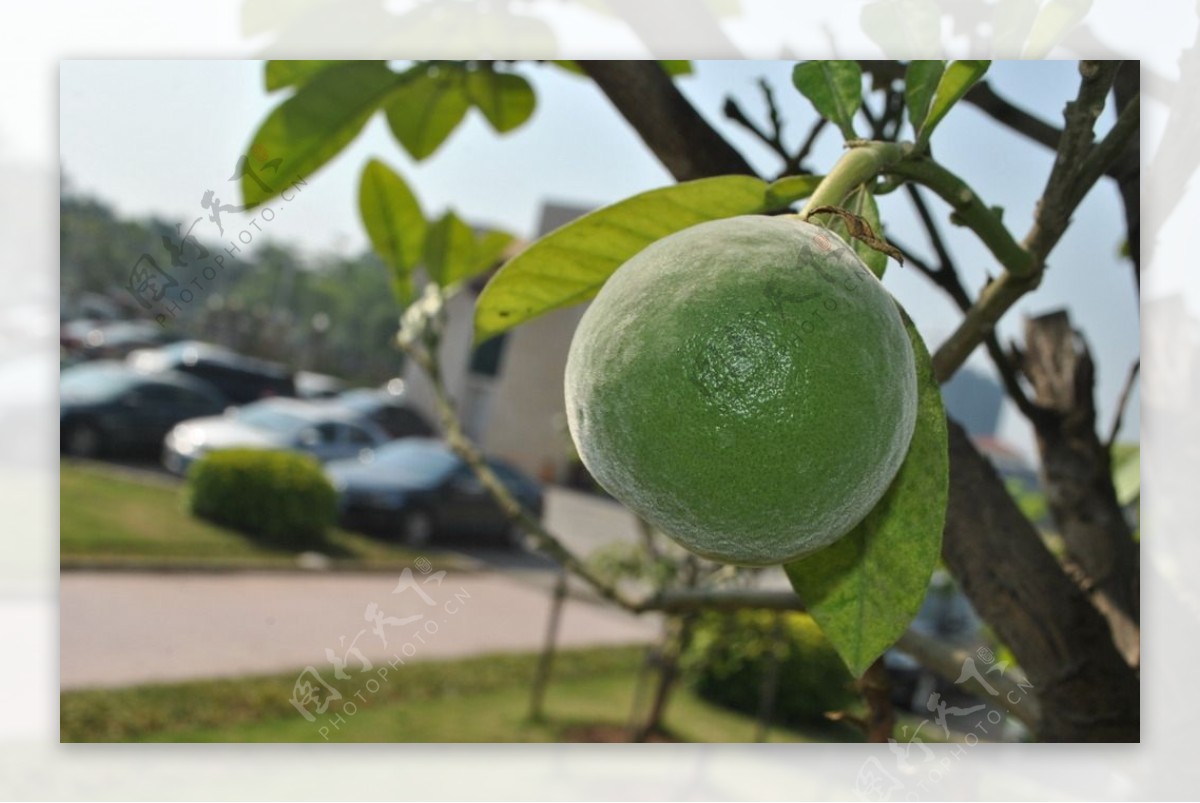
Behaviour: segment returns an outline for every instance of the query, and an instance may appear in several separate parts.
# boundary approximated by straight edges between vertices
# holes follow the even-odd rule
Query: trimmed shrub
[[[758,715],[772,651],[779,650],[779,677],[772,721],[782,725],[809,725],[826,723],[825,712],[843,709],[856,699],[852,676],[811,617],[801,613],[784,614],[782,632],[776,630],[776,614],[768,611],[743,611],[735,613],[706,613],[697,624],[687,657],[687,664],[693,687],[700,697],[715,703],[752,716]]]
[[[256,538],[290,548],[302,548],[320,545],[336,514],[336,492],[313,457],[292,452],[255,449],[231,449],[210,452],[194,463],[188,473],[188,503],[191,514],[245,533]]]

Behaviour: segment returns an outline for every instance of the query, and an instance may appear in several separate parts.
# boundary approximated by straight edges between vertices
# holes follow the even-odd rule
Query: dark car
[[[157,454],[167,432],[182,420],[220,413],[230,402],[205,382],[177,372],[168,371],[149,374],[138,371],[124,363],[112,361],[94,361],[63,369],[60,379],[60,450],[68,454],[84,457],[94,457],[109,454]]]
[[[141,349],[131,352],[127,358],[128,362],[139,370],[150,372],[173,370],[193,375],[210,383],[234,404],[245,404],[259,399],[277,396],[294,397],[296,393],[294,377],[284,366],[264,360],[244,356],[226,348],[196,341],[182,341],[156,349]]]
[[[337,397],[337,401],[344,406],[372,420],[389,433],[392,438],[425,437],[435,435],[434,429],[424,417],[406,402],[404,393],[394,393],[385,388],[376,389],[360,388],[344,392]]]
[[[408,438],[388,443],[364,458],[328,463],[325,471],[339,493],[340,517],[343,524],[397,538],[412,547],[423,547],[435,539],[451,536],[466,537],[511,547],[520,546],[524,535],[518,524],[508,519],[467,464],[441,441],[423,438]],[[542,489],[536,482],[502,461],[491,459],[487,463],[524,507],[540,518],[543,505]]]

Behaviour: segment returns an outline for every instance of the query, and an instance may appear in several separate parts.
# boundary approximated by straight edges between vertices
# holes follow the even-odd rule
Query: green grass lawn
[[[372,692],[365,682],[372,673],[360,673],[336,684],[344,698],[358,708],[351,716],[336,702],[315,722],[307,722],[288,701],[298,674],[65,693],[61,694],[61,741],[284,742],[341,742],[544,742],[585,740],[598,727],[613,735],[626,725],[643,650],[631,647],[565,651],[558,655],[545,701],[544,720],[536,723],[528,720],[529,693],[537,659],[535,654],[491,655],[456,661],[414,663],[389,669],[388,679]],[[666,718],[666,730],[671,739],[698,742],[746,742],[755,739],[755,723],[751,718],[711,705],[681,686],[673,697]],[[770,741],[859,741],[860,732],[848,725],[822,724],[803,731],[778,728],[770,730]],[[344,721],[338,729],[328,722],[339,711]]]
[[[145,567],[179,565],[198,566],[272,568],[296,566],[296,554],[280,547],[262,545],[239,533],[192,517],[185,509],[183,486],[141,478],[97,465],[63,460],[60,469],[60,563],[65,567],[82,564]],[[391,569],[410,565],[416,554],[403,548],[335,528],[322,552],[331,558],[334,566]]]

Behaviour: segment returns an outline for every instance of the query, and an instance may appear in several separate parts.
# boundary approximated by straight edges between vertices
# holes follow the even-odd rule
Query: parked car
[[[392,442],[359,459],[331,462],[325,469],[339,494],[340,518],[343,524],[395,537],[412,547],[424,547],[434,540],[453,535],[480,538],[509,547],[518,547],[525,536],[517,523],[509,520],[467,464],[443,442],[427,438],[406,438]],[[502,461],[490,458],[487,463],[523,506],[540,518],[543,507],[543,493],[538,483]]]
[[[103,320],[83,319],[70,321],[60,325],[60,344],[82,359],[122,359],[132,351],[139,349],[157,348],[179,340],[179,336],[150,321],[144,320]]]
[[[111,361],[92,361],[62,369],[60,380],[60,450],[71,455],[89,457],[120,453],[155,453],[160,449],[164,436],[180,421],[221,412],[229,403],[222,395],[202,380],[172,370],[150,374],[137,371],[123,362]]]
[[[394,438],[419,437],[427,437],[435,434],[433,427],[418,411],[408,404],[403,393],[394,393],[385,388],[374,389],[368,388],[359,388],[344,392],[337,397],[341,404],[362,414],[381,426]]]
[[[294,382],[297,398],[312,399],[334,398],[346,390],[347,386],[344,381],[334,376],[308,371],[298,371],[294,376]]]
[[[169,432],[163,442],[163,463],[172,473],[182,474],[193,461],[209,451],[226,448],[261,448],[290,449],[309,453],[322,462],[357,456],[364,451],[376,448],[389,440],[388,434],[372,422],[336,404],[284,398],[267,399],[227,411],[225,415],[199,418],[181,422]]]
[[[293,375],[281,364],[244,356],[226,348],[202,342],[187,340],[154,349],[141,349],[130,352],[127,359],[134,367],[144,371],[174,370],[194,375],[211,383],[233,403],[243,404],[265,398],[280,396],[292,397],[297,395]]]

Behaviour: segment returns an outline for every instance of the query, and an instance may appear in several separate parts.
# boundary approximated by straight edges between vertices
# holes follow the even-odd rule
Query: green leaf
[[[709,220],[770,211],[799,198],[809,182],[777,184],[784,191],[773,193],[765,182],[755,177],[731,175],[695,180],[641,193],[583,216],[542,237],[503,266],[481,293],[475,311],[476,343],[481,342],[547,312],[580,303],[593,297],[616,268],[649,244],[672,233]]]
[[[909,451],[894,482],[879,503],[856,528],[833,545],[784,567],[791,584],[854,675],[861,676],[876,658],[898,640],[918,612],[939,557],[948,496],[948,435],[940,390],[934,378],[929,354],[914,326],[904,317],[916,359],[918,382],[918,415]]]
[[[469,98],[498,133],[506,133],[526,122],[533,113],[535,105],[535,94],[529,82],[521,76],[511,73],[498,73],[490,69],[476,69],[467,75],[466,90]]]
[[[401,177],[380,161],[372,159],[365,167],[362,173],[359,190],[359,206],[361,218],[373,247],[391,271],[393,288],[401,306],[407,306],[413,299],[412,271],[422,257],[427,225],[418,201]]]
[[[273,173],[246,170],[240,178],[245,206],[252,208],[274,197],[298,179],[306,179],[354,139],[370,117],[397,87],[397,76],[381,61],[361,61],[335,65],[321,71],[271,112],[253,136],[250,152],[263,155],[268,164],[278,160]]]
[[[909,63],[906,73],[905,98],[908,117],[914,132],[919,131],[929,112],[930,105],[939,82],[945,70],[945,60],[915,60]]]
[[[853,118],[861,104],[862,81],[861,70],[857,62],[841,60],[818,60],[797,64],[793,71],[793,83],[802,94],[812,102],[818,113],[838,126],[847,140],[857,138],[853,126]]]
[[[565,71],[577,76],[586,77],[586,72],[580,66],[577,61],[571,60],[552,60],[551,63],[559,67]]]
[[[888,258],[884,252],[873,247],[862,240],[850,236],[849,228],[843,219],[831,215],[830,223],[825,224],[828,229],[836,234],[854,249],[858,256],[877,277],[882,279],[887,266]],[[882,225],[877,205],[872,192],[864,185],[859,185],[843,202],[842,207],[867,222],[876,238],[883,239]]]
[[[495,267],[502,259],[506,250],[514,242],[515,237],[509,233],[497,230],[489,230],[476,240],[475,249],[475,263],[469,276],[461,277],[466,278]]]
[[[475,240],[474,231],[452,211],[448,211],[436,222],[430,226],[425,242],[424,257],[424,265],[431,279],[444,288],[451,284],[468,271],[473,261]]]
[[[461,122],[471,104],[466,91],[464,70],[456,66],[418,64],[403,75],[403,83],[389,99],[385,106],[386,116],[392,133],[414,159],[421,160],[429,156],[439,147]]]
[[[265,69],[265,85],[268,92],[276,91],[285,87],[302,85],[320,72],[329,67],[344,62],[332,60],[271,60],[266,62]]]
[[[1140,444],[1113,444],[1111,457],[1113,482],[1118,502],[1123,506],[1131,504],[1140,498]]]
[[[687,60],[664,60],[659,62],[668,75],[672,77],[676,77],[693,74],[693,69],[691,61]]]
[[[986,60],[959,60],[951,63],[940,78],[926,117],[917,133],[917,146],[923,145],[928,142],[933,130],[949,111],[987,71],[991,62]]]

